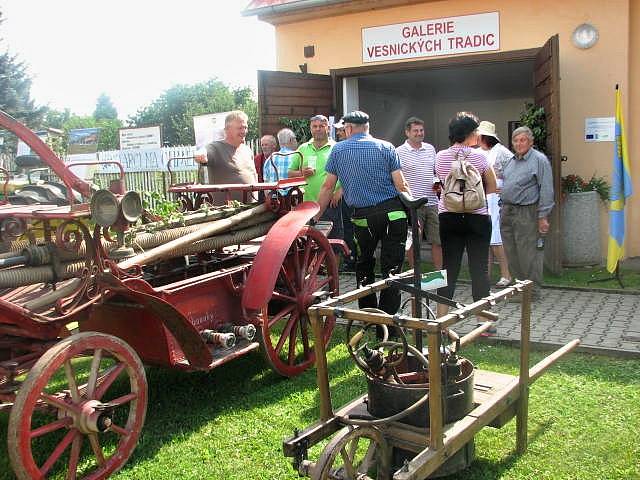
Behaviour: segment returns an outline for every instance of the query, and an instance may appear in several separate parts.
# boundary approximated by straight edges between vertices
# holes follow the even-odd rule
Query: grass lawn
[[[599,266],[595,267],[568,267],[564,268],[562,274],[558,276],[554,275],[547,271],[544,272],[544,285],[549,286],[561,286],[591,288],[598,288],[619,290],[620,286],[615,279],[594,283],[589,283],[590,280],[610,278],[611,276],[605,267]],[[622,268],[620,274],[625,290],[631,290],[640,291],[640,271]],[[494,265],[491,274],[492,285],[496,283],[500,278],[498,265]],[[470,280],[470,275],[467,265],[462,265],[460,275],[460,279]],[[433,271],[435,268],[431,262],[422,262],[422,272]],[[409,268],[406,262],[403,271]]]
[[[295,479],[299,477],[282,454],[282,440],[296,428],[307,426],[317,419],[318,396],[314,369],[290,380],[282,379],[268,369],[259,353],[254,353],[208,373],[183,373],[153,368],[147,369],[150,392],[146,423],[139,444],[128,463],[113,479]],[[484,428],[476,438],[476,460],[471,468],[454,478],[466,480],[499,479],[640,479],[640,444],[636,438],[640,429],[640,360],[625,360],[571,353],[531,387],[529,427],[529,450],[523,455],[515,455],[515,419],[500,430]],[[363,377],[346,352],[342,327],[337,327],[329,354],[334,406],[340,406],[362,393],[365,386]],[[465,355],[481,368],[513,374],[517,373],[518,349],[480,344],[465,350]],[[6,452],[7,412],[0,415],[0,479],[13,478]],[[545,354],[534,352],[532,362],[538,361]],[[314,448],[309,456],[316,459],[320,449]]]

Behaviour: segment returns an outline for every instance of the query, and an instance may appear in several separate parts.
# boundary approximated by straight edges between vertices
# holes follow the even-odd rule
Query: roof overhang
[[[245,16],[256,16],[261,20],[274,25],[312,19],[360,12],[396,6],[420,3],[435,0],[252,0],[241,14]]]

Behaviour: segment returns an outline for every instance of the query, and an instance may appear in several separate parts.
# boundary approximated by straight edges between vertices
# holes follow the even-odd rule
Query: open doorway
[[[551,215],[551,226],[545,251],[545,266],[558,275],[561,270],[561,183],[559,39],[555,34],[541,48],[472,55],[464,55],[415,61],[368,65],[330,70],[330,75],[260,71],[258,75],[258,95],[260,127],[261,134],[275,133],[281,127],[280,118],[308,118],[315,113],[332,114],[339,118],[344,113],[360,107],[371,115],[371,131],[375,136],[386,139],[397,145],[403,142],[403,123],[411,115],[421,116],[427,122],[427,140],[438,149],[448,146],[447,129],[448,121],[457,111],[468,110],[496,124],[499,135],[505,145],[509,145],[509,122],[517,121],[527,102],[543,107],[546,115],[546,153],[552,165],[556,203]]]
[[[476,65],[457,65],[441,68],[366,74],[348,79],[349,88],[343,88],[344,105],[356,106],[370,114],[372,135],[398,145],[404,142],[404,121],[411,116],[421,117],[426,123],[426,141],[434,145],[437,150],[448,147],[448,121],[459,111],[471,111],[484,120],[488,120],[496,124],[497,131],[504,144],[508,146],[509,122],[517,121],[526,104],[534,101],[534,88],[532,83],[534,60],[529,59]]]

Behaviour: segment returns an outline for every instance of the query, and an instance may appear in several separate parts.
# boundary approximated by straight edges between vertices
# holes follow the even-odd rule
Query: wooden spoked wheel
[[[260,339],[267,360],[275,371],[283,376],[290,377],[301,373],[315,362],[312,327],[306,310],[318,300],[316,292],[327,292],[331,295],[337,295],[339,286],[339,277],[336,258],[326,237],[314,228],[304,227],[292,243],[281,266],[271,300],[262,310],[262,323]],[[335,322],[335,317],[325,317],[323,327],[323,341],[328,344]]]
[[[389,445],[379,430],[374,427],[346,427],[339,431],[326,446],[311,471],[311,480],[388,480],[390,476],[390,463],[391,459]]]
[[[45,352],[30,371],[19,391],[10,414],[8,439],[10,460],[18,479],[46,478],[54,474],[70,479],[101,479],[107,477],[125,464],[136,445],[145,419],[147,402],[147,383],[143,366],[137,355],[124,341],[106,334],[88,332],[75,335],[61,341]]]

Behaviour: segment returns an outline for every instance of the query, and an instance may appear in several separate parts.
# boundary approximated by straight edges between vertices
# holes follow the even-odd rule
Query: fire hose
[[[51,266],[28,267],[0,270],[0,288],[10,288],[39,283],[51,283],[54,279],[63,280],[76,276],[87,264],[83,261],[61,263],[58,273],[54,273]],[[180,256],[220,248],[231,245],[242,243],[266,234],[275,221],[271,220],[251,227],[245,228],[192,243],[181,242],[177,245],[172,243],[171,248],[166,254],[170,256]],[[131,263],[127,260],[128,267],[123,267],[121,261],[120,268],[128,268],[138,261]],[[142,258],[140,254],[131,258],[133,259]],[[147,264],[155,260],[148,258]],[[144,253],[154,252],[154,248]]]
[[[171,224],[165,226],[161,221],[139,227],[148,230],[152,230],[156,228],[163,228],[156,231],[139,231],[135,236],[135,242],[134,246],[144,250],[151,248],[181,237],[200,228],[204,225],[208,225],[219,219],[221,215],[211,215],[203,212],[185,217],[184,221],[187,226],[178,226],[171,228]],[[0,267],[21,264],[26,264],[37,266],[50,263],[49,251],[47,245],[33,245],[26,241],[14,241],[9,247],[11,251],[0,255]],[[66,262],[86,257],[86,245],[83,241],[78,250],[73,251],[57,250],[59,261]],[[268,212],[255,219],[255,221],[238,224],[239,227],[263,222],[275,217],[273,213]],[[115,243],[101,238],[102,247],[107,251],[119,246]],[[233,209],[230,213],[236,212],[240,209]],[[38,258],[42,260],[33,261]]]
[[[275,221],[270,221],[252,227],[205,239],[194,244],[184,246],[180,249],[176,249],[173,253],[176,257],[220,248],[245,242],[263,235],[267,233]],[[79,285],[80,279],[76,279],[70,283],[74,286],[65,286],[49,293],[43,295],[25,304],[24,307],[29,310],[39,310],[53,304],[60,298],[67,296]],[[53,281],[53,273],[50,267],[30,267],[23,270],[16,278],[26,278],[33,280],[19,285],[22,285]],[[63,273],[57,278],[73,278],[85,266],[85,262],[76,262],[63,265]],[[0,286],[19,286],[18,284],[12,285],[5,285],[14,277],[5,274],[21,271],[18,269],[0,271]],[[27,277],[25,271],[38,270]],[[39,276],[34,279],[35,275]]]

